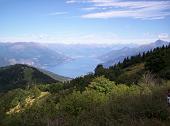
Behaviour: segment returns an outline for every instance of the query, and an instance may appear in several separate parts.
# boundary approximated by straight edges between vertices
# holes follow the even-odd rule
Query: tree
[[[150,71],[155,73],[160,71],[161,70],[165,67],[165,63],[163,59],[160,55],[154,55],[152,56],[147,60],[145,64],[145,68],[148,70],[150,70]]]
[[[111,81],[110,81],[103,76],[99,77],[98,77],[93,80],[88,87],[88,89],[96,90],[96,91],[106,94],[110,93],[113,87],[114,85],[115,87],[115,83]]]
[[[105,69],[102,64],[99,64],[95,69],[95,75],[100,76],[105,75]]]

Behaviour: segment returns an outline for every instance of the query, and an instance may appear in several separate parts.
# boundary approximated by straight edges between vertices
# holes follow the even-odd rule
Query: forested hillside
[[[166,98],[167,89],[170,89],[170,71],[169,73],[170,65],[170,46],[167,46],[158,48],[139,55],[126,58],[123,62],[109,68],[105,68],[101,65],[98,65],[95,70],[95,73],[91,73],[82,77],[78,77],[68,82],[61,83],[60,81],[53,84],[45,84],[34,85],[24,88],[11,90],[5,93],[0,93],[0,125],[3,126],[128,126],[169,126],[170,122],[170,108],[167,103]]]
[[[145,53],[139,54],[138,55],[125,58],[123,62],[121,64],[120,62],[117,64],[108,68],[104,68],[102,65],[98,65],[95,70],[95,75],[99,76],[103,75],[107,78],[112,81],[116,81],[118,83],[128,83],[130,84],[135,83],[135,84],[139,82],[141,77],[144,73],[149,72],[153,75],[156,76],[161,79],[170,79],[170,44],[169,46],[165,46],[158,48],[156,48]]]
[[[41,72],[37,69],[33,67],[27,65],[17,64],[15,65],[13,65],[5,67],[1,67],[0,70],[0,91],[4,91],[17,88],[21,88],[27,86],[37,84],[53,83],[58,82],[58,81]]]

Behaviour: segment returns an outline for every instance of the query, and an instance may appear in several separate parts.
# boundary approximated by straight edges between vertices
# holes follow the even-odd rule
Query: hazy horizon
[[[167,42],[170,42],[170,41],[169,41],[162,39],[156,39],[158,40],[154,40],[149,42],[137,43],[137,40],[136,42],[122,43],[116,42],[118,43],[67,43],[53,42],[43,42],[29,41],[17,41],[19,42],[16,41],[12,42],[8,41],[4,42],[0,41],[0,43],[12,43],[10,44],[14,43],[12,44],[17,43],[32,43],[46,45],[54,45],[52,44],[56,45],[54,44],[59,45],[76,45],[74,46],[79,45],[87,45],[91,46],[89,45],[103,46],[118,45],[137,45],[135,46],[139,45],[140,46],[141,45],[150,44],[155,42],[159,40]]]

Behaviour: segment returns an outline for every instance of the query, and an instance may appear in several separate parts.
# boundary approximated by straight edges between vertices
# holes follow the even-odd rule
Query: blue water
[[[51,68],[47,68],[48,70],[60,75],[62,75],[68,77],[74,78],[79,76],[84,75],[90,72],[93,72],[96,66],[102,62],[100,60],[93,57],[87,57],[83,56],[85,57],[80,57],[75,59],[71,61],[69,61],[63,64],[59,65],[56,66]]]

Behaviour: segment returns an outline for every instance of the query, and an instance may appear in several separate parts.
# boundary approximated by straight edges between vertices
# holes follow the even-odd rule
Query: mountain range
[[[73,58],[74,59],[81,57],[92,57],[96,58],[101,55],[105,54],[113,50],[118,50],[124,47],[136,47],[139,45],[133,44],[58,44],[52,43],[54,44],[47,44],[45,45],[49,47],[49,48],[61,53],[69,56]]]
[[[48,71],[47,73],[52,72],[65,76],[71,77],[72,78],[83,75],[89,72],[92,72],[97,64],[102,64],[105,66],[103,67],[108,67],[119,62],[122,62],[124,58],[139,54],[145,52],[154,48],[163,46],[168,44],[168,42],[161,40],[156,40],[158,41],[152,43],[143,45],[131,44],[104,45],[100,44],[55,44],[57,43],[51,44],[49,43],[43,44],[32,42],[28,42],[4,43],[0,43],[0,67],[3,66],[11,65],[16,64],[27,64],[40,69],[38,70],[44,69]],[[60,80],[63,80],[62,76]]]
[[[100,58],[103,62],[103,65],[106,67],[108,67],[112,65],[119,63],[117,62],[121,62],[127,57],[128,57],[139,54],[140,53],[146,52],[153,49],[157,47],[162,47],[163,45],[167,45],[170,43],[162,40],[158,40],[154,42],[149,44],[139,45],[141,46],[130,48],[132,47],[125,47],[117,50],[113,50],[103,55],[99,56],[99,60]]]
[[[50,66],[54,66],[58,64],[60,64],[67,61],[68,60],[70,60],[70,58],[51,49],[45,46],[38,43],[29,42],[29,43],[22,42],[18,42],[16,43],[0,43],[0,66],[3,66],[15,64],[19,63],[20,64],[26,64],[34,66],[44,68],[42,67]]]

